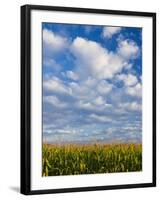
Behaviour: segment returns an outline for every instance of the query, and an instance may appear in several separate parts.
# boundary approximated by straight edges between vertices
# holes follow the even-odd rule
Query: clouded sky
[[[142,52],[142,40],[141,35],[142,31],[140,28],[118,27],[81,25],[62,24],[48,23],[42,23],[43,39],[43,128],[43,142],[56,143],[74,142],[78,143],[101,142],[111,143],[116,142],[141,142],[142,134]]]

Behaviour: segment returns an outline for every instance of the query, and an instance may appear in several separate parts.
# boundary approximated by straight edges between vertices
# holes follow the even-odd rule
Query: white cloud
[[[104,80],[101,80],[97,85],[97,91],[101,94],[103,95],[108,93],[111,92],[111,91],[113,87],[113,85]]]
[[[135,101],[134,102],[124,103],[119,104],[119,107],[130,111],[140,111],[142,107],[143,106]]]
[[[58,78],[54,76],[50,77],[52,78],[48,78],[48,79],[43,81],[43,87],[47,90],[58,93],[69,94],[73,93],[72,92],[72,90],[64,84],[63,84],[62,80],[61,80]]]
[[[93,100],[93,103],[98,106],[104,105],[106,102],[102,96],[99,96]]]
[[[135,86],[126,88],[126,93],[131,96],[133,96],[141,98],[142,94],[142,87],[141,83],[137,83]]]
[[[56,107],[61,108],[66,108],[67,107],[67,103],[60,101],[57,97],[52,95],[53,96],[45,96],[44,98],[44,102],[50,103],[51,104]]]
[[[68,45],[68,41],[67,38],[65,38],[59,35],[57,35],[52,31],[45,29],[43,31],[43,43],[44,47],[43,48],[47,53],[51,53],[58,52],[65,49]]]
[[[103,111],[106,109],[110,109],[112,106],[112,105],[107,103],[102,99],[98,98],[100,99],[96,99],[91,102],[90,101],[86,102],[82,100],[81,100],[76,104],[76,108],[77,106],[78,108],[90,111],[102,112]]]
[[[71,46],[71,51],[76,58],[76,63],[77,71],[76,71],[78,74],[82,79],[87,77],[90,76],[94,77],[98,79],[102,79],[113,78],[114,75],[122,70],[124,66],[124,62],[122,58],[112,52],[108,52],[107,49],[103,48],[99,43],[92,41],[87,40],[83,38],[77,37],[73,42]]]
[[[86,87],[91,88],[95,88],[98,83],[97,84],[98,80],[97,79],[89,76],[89,78],[88,76],[86,80],[83,80],[83,83]]]
[[[79,79],[78,75],[74,72],[72,71],[67,71],[66,74],[67,77],[75,81]]]
[[[58,72],[62,69],[62,66],[53,59],[54,58],[45,57],[43,60],[43,67],[45,68],[46,67]]]
[[[76,106],[80,108],[81,109],[90,110],[94,110],[95,108],[95,107],[92,103],[88,102],[79,101]]]
[[[70,82],[69,85],[70,89],[71,87],[72,92],[72,96],[79,100],[80,102],[81,100],[84,102],[90,102],[97,105],[103,104],[104,106],[106,103],[106,98],[108,94],[112,91],[112,84],[111,84],[104,80],[97,80],[93,78],[89,77],[87,79],[82,81],[76,82]]]
[[[115,77],[119,80],[123,81],[126,86],[132,86],[138,83],[138,81],[137,77],[131,74],[121,74],[119,75],[118,75]]]
[[[121,57],[125,59],[129,59],[132,58],[132,59],[137,57],[139,52],[139,48],[135,42],[131,40],[125,39],[127,40],[119,40],[118,43],[119,41],[118,46],[118,53]]]
[[[62,128],[59,128],[58,126],[58,128],[47,126],[44,127],[43,125],[43,132],[47,133],[47,135],[51,137],[54,133],[54,136],[59,137],[57,136],[69,136],[73,135],[78,134],[78,133],[83,131],[82,129],[78,130],[80,129],[71,128],[73,127],[66,126]],[[57,139],[58,142],[58,137]]]
[[[98,122],[103,122],[101,123],[107,122],[111,122],[112,120],[106,116],[98,115],[94,114],[90,114],[92,115],[89,115],[89,118],[96,120]]]
[[[104,26],[103,31],[102,33],[103,37],[107,38],[111,38],[114,34],[119,33],[121,31],[121,27],[105,27]]]
[[[92,90],[92,86],[89,86],[85,85],[85,82],[75,83],[77,82],[73,82],[69,83],[69,85],[70,89],[71,87],[72,92],[72,96],[79,100],[82,100],[89,101],[95,97],[96,95],[96,91],[94,90]]]

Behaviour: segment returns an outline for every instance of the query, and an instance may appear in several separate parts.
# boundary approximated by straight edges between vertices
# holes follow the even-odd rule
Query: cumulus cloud
[[[126,88],[126,92],[128,95],[137,97],[141,98],[142,94],[142,87],[141,83],[137,83],[136,85],[132,87],[128,87]]]
[[[112,52],[108,52],[107,49],[103,48],[99,43],[92,41],[79,37],[77,37],[73,42],[71,46],[71,50],[76,59],[75,63],[77,67],[78,74],[83,78],[87,76],[92,76],[97,78],[102,79],[112,78],[114,75],[122,70],[124,66],[124,63],[120,56],[117,55]]]
[[[133,59],[137,57],[139,52],[139,48],[136,43],[132,40],[127,39],[125,40],[119,40],[118,47],[118,53],[122,58],[127,59],[131,59],[131,58]]]
[[[68,86],[72,92],[72,97],[79,101],[79,106],[84,108],[88,108],[92,109],[97,106],[108,106],[108,104],[106,101],[106,99],[110,92],[112,91],[113,85],[105,80],[98,80],[94,78],[90,77],[86,78],[88,79],[79,80],[78,82],[71,81],[68,85]]]
[[[69,94],[73,93],[72,92],[71,89],[66,86],[63,82],[63,81],[58,78],[54,76],[50,77],[47,79],[43,81],[43,86],[46,90],[58,93]]]
[[[142,104],[140,104],[135,101],[134,102],[130,102],[124,103],[119,104],[119,107],[125,109],[129,111],[141,111],[142,106],[140,105]]]
[[[55,107],[62,108],[66,108],[67,107],[67,103],[63,102],[58,99],[58,97],[51,95],[53,96],[45,96],[43,99],[44,102],[48,102],[49,103]]]
[[[110,38],[115,34],[119,33],[120,32],[122,28],[120,27],[111,27],[107,26],[103,28],[103,30],[102,34],[104,38]]]
[[[116,78],[119,80],[123,81],[126,86],[132,86],[136,84],[137,84],[138,80],[136,76],[131,74],[120,74],[119,76],[118,74]]]
[[[97,90],[100,94],[104,95],[109,93],[109,91],[110,93],[113,87],[113,85],[109,83],[105,80],[100,80],[102,81],[98,82],[97,86]]]
[[[105,99],[101,96],[99,96],[93,100],[93,103],[98,106],[103,105],[106,103]]]
[[[76,72],[71,71],[67,71],[65,74],[68,78],[74,80],[75,81],[79,79],[78,74],[74,73]]]
[[[98,112],[102,113],[101,112],[109,109],[113,106],[112,105],[106,102],[101,99],[98,98],[98,99],[91,101],[93,102],[87,101],[89,102],[81,100],[78,102],[77,102],[76,106],[81,109],[93,112]]]
[[[46,70],[49,70],[53,72],[57,72],[57,73],[61,71],[63,67],[60,63],[60,62],[56,60],[56,56],[60,53],[62,56],[63,54],[65,55],[66,50],[69,46],[69,42],[68,38],[60,36],[59,34],[55,34],[54,32],[47,29],[43,29],[42,37],[43,41],[43,46],[42,44],[43,50],[43,68],[49,68]]]
[[[43,60],[43,67],[46,68],[50,69],[49,68],[53,70],[51,71],[60,72],[62,70],[62,66],[53,59],[54,58],[45,57]]]
[[[51,55],[57,52],[61,52],[59,51],[64,50],[66,49],[68,45],[68,41],[67,38],[61,36],[54,33],[54,32],[47,29],[43,29],[43,48],[44,54],[51,54]]]
[[[98,109],[90,102],[79,101],[77,104],[77,108],[78,107],[81,109],[89,110],[93,110]]]
[[[78,100],[90,101],[91,99],[95,98],[96,94],[96,92],[97,91],[93,90],[93,85],[86,85],[86,82],[82,82],[78,83],[74,82],[70,82],[72,83],[69,83],[69,87],[71,88],[72,92],[72,96],[76,98]]]
[[[111,122],[113,120],[109,118],[109,117],[101,115],[92,114],[88,116],[90,117],[88,118],[94,119],[97,123],[97,121],[100,122],[104,123],[109,122]]]

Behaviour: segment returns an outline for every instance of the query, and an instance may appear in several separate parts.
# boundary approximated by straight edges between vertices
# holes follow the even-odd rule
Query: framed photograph
[[[60,7],[31,5],[23,5],[21,9],[21,194],[35,194],[84,191],[131,188],[156,186],[156,13],[123,11],[82,8]]]

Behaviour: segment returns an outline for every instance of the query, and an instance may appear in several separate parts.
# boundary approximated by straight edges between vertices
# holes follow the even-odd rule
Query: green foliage
[[[109,145],[105,144],[83,145],[74,145],[70,144],[66,145],[48,145],[44,144],[43,147],[43,153],[42,157],[43,163],[43,167],[42,165],[43,170],[42,175],[45,176],[68,175],[81,174],[109,173],[121,172],[125,172],[142,171],[142,145],[138,144],[117,144]]]

